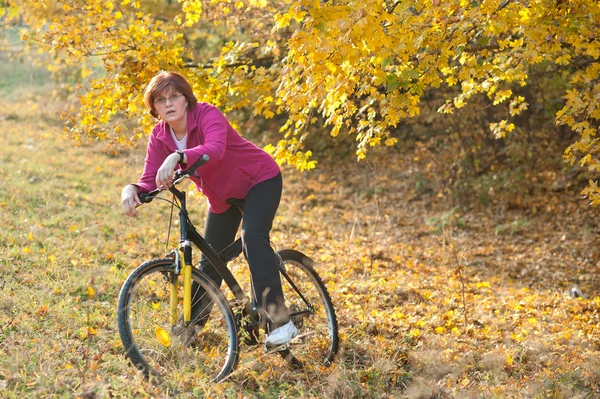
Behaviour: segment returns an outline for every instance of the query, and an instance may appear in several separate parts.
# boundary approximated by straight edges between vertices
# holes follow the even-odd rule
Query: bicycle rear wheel
[[[203,295],[192,295],[192,305],[202,302],[204,310],[202,322],[196,326],[184,327],[182,322],[183,308],[183,276],[174,276],[174,260],[170,258],[151,260],[141,265],[130,274],[124,283],[120,293],[117,310],[119,333],[126,352],[132,363],[148,377],[156,376],[178,380],[169,382],[185,385],[195,383],[204,376],[216,382],[222,380],[236,367],[239,357],[239,342],[234,316],[225,297],[209,278],[194,268],[192,278],[202,289]],[[178,279],[177,302],[178,321],[173,325],[170,310],[171,281],[174,277]]]
[[[290,346],[293,355],[304,364],[321,365],[329,366],[338,350],[339,341],[337,321],[334,308],[329,294],[323,282],[313,267],[314,263],[310,258],[297,251],[291,250],[283,250],[278,252],[282,260],[281,280],[285,302],[289,310],[291,319],[298,330],[298,336]]]

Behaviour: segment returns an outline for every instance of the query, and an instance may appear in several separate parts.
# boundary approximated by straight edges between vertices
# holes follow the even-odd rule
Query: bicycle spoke
[[[178,284],[177,301],[178,323],[171,325],[171,284],[164,276],[165,269],[171,268],[172,261],[163,263],[151,264],[130,282],[124,284],[125,293],[120,300],[119,320],[121,337],[132,361],[149,374],[158,374],[181,383],[190,380],[192,375],[205,375],[209,378],[223,378],[237,363],[238,341],[233,316],[224,297],[212,285],[205,283],[195,273],[193,277],[201,288],[194,293],[192,306],[196,308],[194,320],[186,327],[183,322],[183,282]],[[221,295],[220,303],[215,300],[215,295]]]
[[[315,366],[319,366],[324,363],[330,362],[337,349],[337,323],[335,319],[335,314],[325,287],[314,270],[298,261],[284,258],[284,267],[293,285],[286,278],[282,278],[282,285],[284,292],[284,298],[290,313],[290,317],[298,329],[299,335],[289,346],[294,357],[298,358],[301,362]]]

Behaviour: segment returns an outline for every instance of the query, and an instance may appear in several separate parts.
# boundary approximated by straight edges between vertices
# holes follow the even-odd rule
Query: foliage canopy
[[[509,137],[518,126],[517,117],[527,111],[531,101],[518,91],[550,72],[561,79],[563,101],[556,110],[548,107],[556,124],[567,126],[577,134],[563,155],[572,164],[577,163],[595,173],[600,171],[600,142],[597,136],[600,118],[599,57],[600,4],[593,0],[538,0],[422,1],[342,0],[338,1],[292,0],[144,0],[94,0],[46,1],[24,0],[7,8],[12,17],[20,16],[31,30],[25,38],[55,55],[58,62],[50,68],[58,73],[67,66],[76,66],[83,82],[79,108],[69,117],[75,137],[90,137],[122,144],[132,143],[146,134],[153,122],[141,106],[144,86],[158,70],[177,70],[189,78],[200,98],[238,116],[238,122],[250,117],[283,118],[278,145],[268,147],[278,161],[290,163],[303,170],[315,167],[309,150],[304,147],[307,137],[315,132],[317,126],[326,125],[333,137],[344,131],[356,140],[356,156],[365,159],[371,146],[396,144],[395,128],[420,114],[433,91],[445,99],[436,108],[439,113],[452,114],[458,109],[472,107],[476,98],[485,98],[487,106],[497,109],[487,127],[494,138]],[[600,188],[592,181],[583,192],[595,207],[600,204]],[[125,128],[126,120],[140,120],[139,128]]]

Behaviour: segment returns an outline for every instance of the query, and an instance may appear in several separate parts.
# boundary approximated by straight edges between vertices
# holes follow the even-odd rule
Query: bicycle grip
[[[138,196],[142,204],[146,203],[150,203],[155,197],[158,192],[159,191],[155,190],[150,192],[144,193],[140,193]]]
[[[186,174],[191,175],[195,172],[197,168],[198,168],[210,160],[210,157],[206,154],[204,154],[189,168],[185,171]]]

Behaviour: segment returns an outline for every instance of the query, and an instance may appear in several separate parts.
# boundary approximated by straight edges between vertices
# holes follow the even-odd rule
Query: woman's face
[[[155,98],[154,102],[154,106],[161,119],[170,124],[184,121],[186,117],[186,108],[188,104],[186,99],[182,94],[171,89],[168,89]]]

